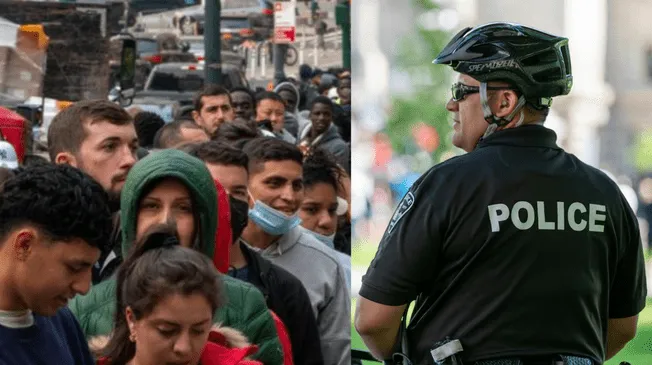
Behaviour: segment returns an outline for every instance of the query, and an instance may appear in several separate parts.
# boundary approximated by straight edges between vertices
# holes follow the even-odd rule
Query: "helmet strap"
[[[523,95],[520,96],[514,109],[509,115],[503,118],[496,117],[491,110],[488,102],[487,87],[487,83],[481,81],[479,89],[480,99],[485,121],[489,124],[482,138],[485,138],[495,132],[497,128],[502,127],[510,123],[518,112],[520,111],[520,115],[516,126],[522,125],[524,118],[524,112],[523,108],[527,101]]]
[[[521,108],[520,113],[519,120],[517,121],[516,126],[517,127],[521,126],[524,120],[524,110],[522,109]]]
[[[482,109],[484,114],[484,118],[489,124],[493,124],[493,119],[495,118],[488,103],[487,84],[488,83],[482,82],[480,84],[479,91]]]
[[[498,124],[494,123],[490,124],[489,124],[485,131],[485,132],[482,138],[484,139],[485,138],[494,133],[498,127]]]

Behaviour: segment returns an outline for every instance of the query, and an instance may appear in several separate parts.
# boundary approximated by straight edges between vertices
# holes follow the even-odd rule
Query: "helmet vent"
[[[482,55],[482,57],[487,57],[491,56],[496,52],[495,48],[485,44],[478,44],[480,45],[475,45],[468,50],[471,52],[478,53]]]
[[[571,67],[571,62],[569,50],[567,43],[560,48],[560,50],[562,55],[564,67],[564,75],[570,75],[572,74]]]
[[[554,82],[558,80],[561,71],[560,68],[556,67],[557,68],[550,68],[533,74],[532,77],[535,81],[544,83],[549,82]]]
[[[519,61],[524,67],[537,66],[548,64],[554,64],[557,60],[557,56],[553,50],[547,50],[536,54],[527,56]]]

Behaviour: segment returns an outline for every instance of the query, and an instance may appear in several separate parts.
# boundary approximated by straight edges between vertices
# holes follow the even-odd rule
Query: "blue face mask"
[[[333,235],[326,236],[313,231],[310,231],[311,234],[321,242],[327,246],[331,248],[334,248],[334,243],[335,233],[331,234]]]
[[[291,216],[288,216],[274,209],[258,200],[255,200],[254,207],[248,211],[249,218],[257,225],[267,233],[276,236],[282,235],[301,224],[301,219],[295,214]]]

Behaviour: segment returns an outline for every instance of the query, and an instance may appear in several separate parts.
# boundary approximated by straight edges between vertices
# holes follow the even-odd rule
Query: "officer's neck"
[[[521,126],[532,125],[543,125],[545,120],[541,115],[528,112],[524,112],[523,120],[519,125],[519,121],[520,117],[518,113],[516,117],[515,117],[506,125],[502,127],[497,128],[497,131],[508,129],[516,128]]]
[[[517,126],[517,120],[513,120],[505,126],[499,127],[492,133],[495,133],[501,131],[512,129],[525,126],[538,125],[543,125],[545,121],[539,118],[528,121],[527,118],[520,124],[522,125]],[[472,150],[465,150],[467,153],[473,151],[486,137],[482,137],[478,139]]]

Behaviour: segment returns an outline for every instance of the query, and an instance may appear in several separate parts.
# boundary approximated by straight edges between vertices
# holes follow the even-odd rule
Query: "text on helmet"
[[[514,60],[502,60],[500,61],[492,61],[487,63],[477,64],[473,64],[468,66],[468,72],[478,72],[486,70],[502,69],[509,68],[519,68],[518,63]]]

